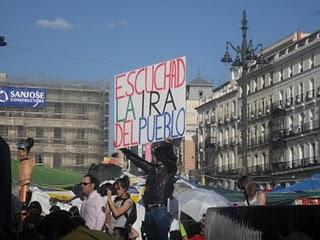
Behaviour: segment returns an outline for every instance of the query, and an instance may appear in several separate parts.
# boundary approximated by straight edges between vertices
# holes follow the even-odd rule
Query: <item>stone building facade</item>
[[[225,91],[220,97],[213,96],[211,100],[205,102],[197,108],[199,116],[199,139],[198,144],[203,150],[203,156],[200,150],[199,157],[204,162],[203,168],[209,175],[220,179],[215,182],[231,188],[235,179],[245,172],[262,182],[272,181],[277,183],[295,181],[311,175],[320,168],[320,110],[319,106],[320,100],[320,33],[318,31],[311,34],[295,33],[275,43],[262,51],[267,64],[257,65],[253,63],[248,72],[247,77],[248,90],[247,95],[247,134],[248,138],[247,165],[242,161],[241,154],[241,89],[235,84],[234,93]],[[233,75],[227,85],[241,77],[241,69],[231,68]],[[235,114],[230,114],[223,109],[235,106]],[[218,87],[214,92],[221,92]],[[230,121],[233,116],[236,121]],[[235,105],[228,105],[235,101]],[[229,149],[235,149],[231,153]],[[200,129],[208,129],[204,131]]]

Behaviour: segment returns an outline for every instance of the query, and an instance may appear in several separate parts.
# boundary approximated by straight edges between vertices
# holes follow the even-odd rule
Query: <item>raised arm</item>
[[[136,167],[140,168],[141,169],[147,174],[148,174],[155,169],[155,165],[150,163],[146,161],[142,158],[136,154],[131,151],[131,150],[125,148],[121,148],[123,149],[120,149],[124,154],[127,158],[128,159],[134,163]]]

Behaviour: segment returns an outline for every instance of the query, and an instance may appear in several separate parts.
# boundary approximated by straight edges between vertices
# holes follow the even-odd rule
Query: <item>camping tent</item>
[[[32,185],[34,185],[45,188],[70,188],[81,181],[83,176],[84,175],[76,172],[73,172],[60,169],[51,168],[43,166],[35,166],[32,177]],[[13,182],[18,182],[18,175],[19,161],[15,160],[11,160],[11,168],[12,178]]]
[[[297,183],[286,188],[285,188],[273,191],[275,192],[293,192],[312,191],[319,191],[320,189],[320,173],[317,173],[308,178],[303,181]]]

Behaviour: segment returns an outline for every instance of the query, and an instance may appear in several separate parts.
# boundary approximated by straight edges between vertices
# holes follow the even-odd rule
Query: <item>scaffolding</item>
[[[96,163],[102,161],[104,156],[108,153],[108,122],[109,92],[106,83],[103,88],[99,87],[86,86],[82,84],[72,85],[9,81],[0,82],[0,86],[15,87],[32,87],[43,88],[47,89],[46,102],[45,108],[26,108],[0,107],[0,133],[9,144],[11,149],[13,159],[15,159],[16,153],[15,144],[21,139],[28,137],[34,138],[35,144],[31,151],[32,157],[36,160],[37,164],[42,164],[47,166],[85,172],[92,163]]]

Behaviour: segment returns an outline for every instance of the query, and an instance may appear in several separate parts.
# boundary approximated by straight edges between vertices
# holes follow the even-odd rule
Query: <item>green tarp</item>
[[[70,188],[81,181],[83,177],[83,174],[78,173],[59,169],[51,168],[43,166],[35,166],[33,173],[32,180],[32,184],[33,184],[40,187],[47,188],[58,188],[63,189]],[[11,163],[12,180],[17,183],[18,181],[18,173],[19,161],[15,160],[12,160]]]

